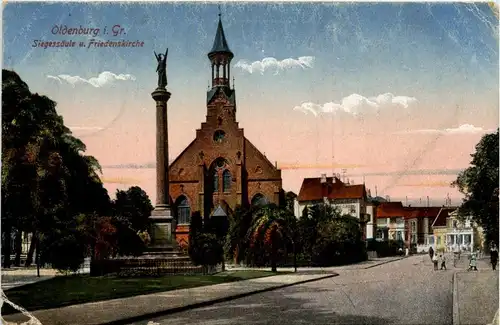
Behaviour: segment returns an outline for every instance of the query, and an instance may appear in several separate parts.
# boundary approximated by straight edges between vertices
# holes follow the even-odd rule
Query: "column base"
[[[158,205],[152,212],[149,218],[151,222],[151,241],[150,248],[161,249],[159,248],[171,249],[173,245],[175,240],[173,237],[173,223],[174,219],[171,212],[170,207],[166,205]]]

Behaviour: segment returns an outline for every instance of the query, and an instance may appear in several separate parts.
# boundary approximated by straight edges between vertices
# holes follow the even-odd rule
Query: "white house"
[[[374,228],[374,213],[372,204],[368,202],[366,189],[364,184],[350,184],[342,182],[337,175],[333,177],[327,177],[325,173],[321,177],[315,178],[304,178],[297,200],[296,209],[296,216],[300,217],[305,207],[324,202],[340,210],[341,214],[347,214],[359,219],[364,225],[363,232],[366,239],[373,238]]]
[[[446,247],[448,251],[452,251],[457,245],[463,251],[472,251],[484,246],[482,230],[475,222],[473,222],[471,216],[465,217],[462,222],[458,217],[458,210],[449,213],[446,224],[447,225],[446,238]]]

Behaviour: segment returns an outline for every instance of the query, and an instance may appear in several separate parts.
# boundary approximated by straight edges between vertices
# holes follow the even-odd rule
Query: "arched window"
[[[252,198],[251,203],[252,206],[264,206],[268,204],[269,202],[265,196],[259,193]]]
[[[229,171],[230,170],[224,170],[223,175],[223,192],[229,192],[231,187],[231,175]]]
[[[190,208],[187,198],[185,196],[181,196],[178,200],[177,209],[178,218],[177,219],[178,224],[189,224],[190,222],[191,211]]]
[[[213,173],[213,188],[214,192],[218,192],[219,190],[219,176],[217,168]]]

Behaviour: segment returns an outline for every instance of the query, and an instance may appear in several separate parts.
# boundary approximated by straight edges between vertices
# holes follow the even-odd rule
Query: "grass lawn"
[[[23,307],[29,311],[61,307],[71,305],[139,295],[172,290],[189,288],[237,281],[268,276],[277,274],[269,271],[244,270],[240,271],[227,271],[212,275],[186,276],[175,275],[161,277],[127,278],[112,276],[92,277],[85,275],[58,276],[51,279],[6,290],[5,293],[12,302]],[[10,314],[18,312],[5,302],[1,310],[2,314]]]

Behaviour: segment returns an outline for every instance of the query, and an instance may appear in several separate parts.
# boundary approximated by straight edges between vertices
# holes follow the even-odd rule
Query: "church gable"
[[[245,138],[245,155],[246,159],[245,164],[249,179],[281,179],[281,171],[274,166],[249,140]]]
[[[199,159],[197,151],[198,143],[197,139],[194,139],[177,157],[169,166],[169,179],[171,182],[182,181],[193,181],[198,180],[198,167]]]

